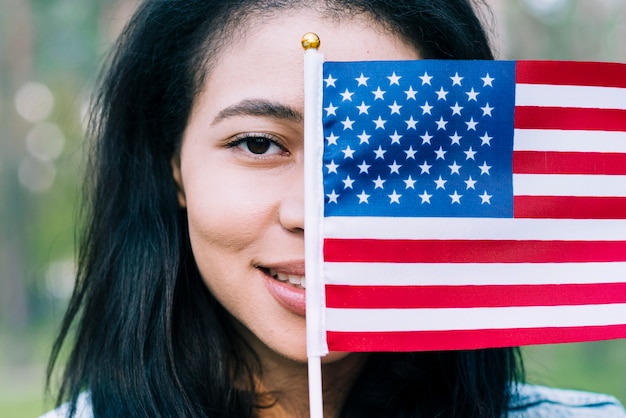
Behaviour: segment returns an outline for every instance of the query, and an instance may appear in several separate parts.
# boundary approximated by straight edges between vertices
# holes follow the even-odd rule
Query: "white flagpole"
[[[323,398],[321,364],[321,359],[328,351],[326,343],[324,319],[323,315],[324,295],[322,268],[322,239],[323,201],[322,166],[323,141],[322,122],[322,73],[323,55],[317,51],[321,42],[316,34],[308,33],[302,37],[302,45],[305,50],[304,59],[304,114],[305,224],[305,266],[306,288],[306,322],[310,418],[323,418]]]

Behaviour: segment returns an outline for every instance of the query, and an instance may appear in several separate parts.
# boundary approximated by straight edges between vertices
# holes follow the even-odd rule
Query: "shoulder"
[[[586,417],[590,418],[597,417],[626,418],[626,412],[618,400],[612,396],[581,391],[550,388],[542,386],[530,385],[519,385],[514,392],[509,412],[509,418],[533,418],[548,417],[552,418],[579,417]]]
[[[91,402],[88,393],[82,393],[77,400],[76,409],[76,413],[73,418],[93,418],[93,415],[91,407]],[[70,416],[68,415],[69,409],[69,404],[65,404],[54,410],[49,412],[39,418],[66,418]]]

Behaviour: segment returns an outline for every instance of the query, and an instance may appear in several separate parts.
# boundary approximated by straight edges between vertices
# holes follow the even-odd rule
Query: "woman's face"
[[[303,51],[299,43],[304,32],[312,31],[320,35],[322,52],[327,60],[393,60],[418,59],[417,52],[373,23],[361,18],[345,19],[340,22],[325,19],[310,11],[293,10],[274,18],[251,22],[243,36],[225,47],[208,77],[202,93],[198,96],[183,139],[179,163],[174,164],[174,175],[180,188],[179,201],[187,210],[190,237],[193,253],[202,277],[209,289],[233,317],[235,325],[260,356],[267,352],[298,361],[306,361],[306,350],[303,277],[304,273],[303,136]]]

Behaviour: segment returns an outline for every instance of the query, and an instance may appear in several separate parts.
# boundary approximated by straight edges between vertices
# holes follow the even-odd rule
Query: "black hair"
[[[311,2],[282,0],[144,0],[117,42],[107,65],[93,107],[90,132],[93,140],[85,185],[84,227],[79,245],[77,283],[48,365],[48,387],[66,339],[73,339],[56,402],[75,401],[82,391],[89,391],[95,416],[238,417],[252,417],[264,398],[255,392],[253,380],[259,366],[237,348],[242,344],[223,309],[204,285],[191,254],[185,211],[179,207],[170,163],[175,157],[195,99],[217,55],[236,34],[235,23],[279,10],[305,7]],[[522,379],[521,362],[516,348],[422,353],[372,353],[342,407],[342,417],[407,417],[428,416],[499,417],[506,413],[512,383]],[[334,19],[361,13],[415,47],[424,58],[463,59],[493,59],[488,40],[470,0],[329,0],[311,5]]]

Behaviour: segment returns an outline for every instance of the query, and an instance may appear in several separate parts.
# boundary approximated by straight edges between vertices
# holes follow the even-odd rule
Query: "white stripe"
[[[364,239],[426,239],[507,240],[588,240],[621,241],[626,240],[626,220],[531,219],[487,218],[416,218],[394,217],[327,217],[324,222],[324,237],[329,238]]]
[[[626,197],[626,176],[622,175],[561,175],[513,174],[513,185],[514,195],[521,196],[569,196],[592,197]]]
[[[546,130],[516,129],[514,133],[515,137],[514,144],[514,151],[545,151],[568,152],[587,152],[610,153],[626,153],[626,132],[592,131],[556,130]]]
[[[515,106],[524,106],[559,107],[582,108],[619,109],[626,110],[626,89],[613,87],[575,86],[532,84],[517,84],[516,89]]]
[[[418,264],[410,263],[325,263],[324,268],[325,283],[332,284],[363,286],[375,286],[379,285],[394,286],[443,285],[511,285],[609,283],[626,282],[626,262],[614,262],[612,263],[522,263],[518,264],[474,263],[461,264],[427,263]]]
[[[426,309],[348,309],[326,308],[326,331],[363,332],[424,331],[520,328],[598,326],[623,324],[626,317],[626,304],[609,304],[605,305],[595,305],[532,307],[476,308]]]

